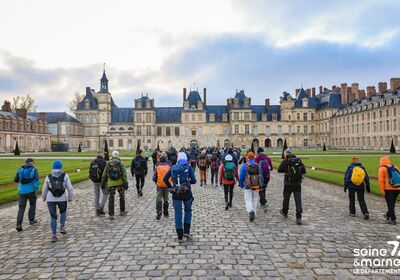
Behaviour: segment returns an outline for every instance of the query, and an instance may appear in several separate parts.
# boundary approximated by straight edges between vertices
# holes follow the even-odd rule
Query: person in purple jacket
[[[260,146],[257,151],[257,155],[255,159],[255,162],[260,165],[261,169],[263,173],[264,181],[263,185],[260,187],[259,191],[260,203],[265,212],[267,211],[267,203],[266,194],[268,186],[268,184],[270,180],[270,173],[273,169],[272,160],[264,153],[264,149]]]

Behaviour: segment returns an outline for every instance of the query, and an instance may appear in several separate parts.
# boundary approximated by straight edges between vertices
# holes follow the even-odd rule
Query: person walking
[[[278,169],[278,173],[284,173],[283,205],[280,211],[281,215],[286,218],[288,217],[289,203],[291,194],[293,193],[296,206],[296,224],[301,225],[301,220],[303,211],[302,207],[301,194],[301,183],[303,179],[303,175],[306,171],[305,167],[301,160],[291,153],[289,149],[284,150],[284,158],[281,163]]]
[[[189,158],[191,167],[195,173],[196,168],[197,157],[197,155],[198,157],[197,152],[195,147],[192,147],[189,154]]]
[[[117,190],[119,194],[120,206],[120,216],[127,214],[125,202],[125,192],[128,188],[128,185],[126,169],[119,157],[119,151],[112,151],[112,158],[107,162],[106,167],[103,173],[102,178],[102,185],[104,186],[107,184],[109,191],[109,213],[110,219],[114,219],[114,210],[115,196]]]
[[[233,162],[233,158],[231,155],[227,155],[224,160],[224,164],[220,164],[219,177],[219,181],[221,186],[223,186],[224,190],[225,206],[225,210],[227,210],[232,207],[233,194],[233,190],[236,182],[240,181],[239,180],[238,172],[236,167],[234,163]]]
[[[197,167],[199,168],[200,176],[200,186],[207,185],[207,170],[209,167],[210,162],[205,149],[203,149],[197,160]]]
[[[357,193],[357,198],[362,212],[364,216],[364,219],[369,220],[369,214],[365,200],[365,190],[370,194],[370,184],[369,177],[365,169],[362,165],[357,157],[353,157],[351,163],[348,167],[345,174],[344,179],[344,192],[349,191],[349,204],[350,216],[355,218],[356,214],[355,201],[355,196]]]
[[[378,174],[378,180],[381,194],[384,194],[387,205],[388,210],[385,216],[387,224],[395,225],[397,224],[396,220],[395,209],[397,198],[400,192],[400,171],[399,167],[393,165],[388,157],[380,157],[380,164]]]
[[[57,207],[60,213],[60,233],[64,235],[66,234],[65,226],[66,222],[67,214],[67,202],[73,201],[74,191],[69,175],[65,173],[62,169],[62,162],[58,160],[53,162],[53,169],[50,174],[46,176],[42,191],[42,197],[44,202],[47,202],[48,209],[51,217],[51,224],[50,222],[52,237],[51,235],[52,242],[57,241]]]
[[[89,173],[89,177],[93,183],[94,187],[94,204],[96,211],[96,215],[105,215],[104,209],[108,196],[108,189],[106,185],[103,186],[101,183],[102,179],[102,176],[106,166],[106,162],[104,159],[105,155],[103,150],[97,152],[97,157],[90,164]],[[102,199],[100,199],[100,190],[102,193]]]
[[[179,242],[183,242],[183,237],[186,237],[187,239],[191,239],[190,228],[191,230],[192,208],[192,203],[194,199],[192,194],[191,185],[196,184],[196,179],[194,173],[192,169],[188,163],[186,153],[178,153],[177,164],[172,166],[170,170],[167,173],[164,178],[164,183],[172,192],[173,205],[175,214],[175,226]],[[184,213],[183,222],[182,221],[182,205],[184,209]],[[172,177],[172,184],[171,186],[170,179]]]
[[[214,186],[214,181],[215,183],[215,187],[218,187],[218,175],[221,163],[219,158],[217,154],[217,152],[213,152],[213,153],[210,160],[211,181],[211,185]]]
[[[18,193],[19,197],[18,202],[18,210],[16,228],[17,231],[23,231],[22,225],[26,207],[28,200],[29,204],[28,217],[30,225],[33,225],[37,223],[35,218],[36,210],[37,192],[40,186],[40,179],[38,171],[34,165],[34,160],[31,158],[27,158],[24,165],[19,168],[14,178],[14,182],[18,184]]]
[[[270,173],[273,169],[272,160],[264,153],[264,149],[260,146],[257,151],[257,155],[255,159],[255,162],[260,165],[261,169],[263,173],[264,183],[260,188],[259,190],[260,204],[262,208],[264,208],[265,213],[267,210],[267,200],[266,196],[268,188],[268,184],[270,180]]]
[[[143,189],[145,182],[145,177],[147,176],[148,170],[147,163],[146,159],[142,156],[142,150],[138,149],[137,151],[137,155],[135,157],[132,161],[131,166],[131,171],[132,177],[136,177],[136,185],[138,196],[141,197],[143,196]]]
[[[244,196],[246,207],[247,212],[249,213],[249,217],[250,221],[254,221],[256,213],[257,203],[258,194],[257,193],[260,187],[264,184],[263,174],[259,165],[255,161],[255,154],[251,151],[247,153],[247,163],[242,165],[241,170],[240,168],[239,184],[242,189],[244,189]]]
[[[158,155],[158,149],[155,149],[152,155],[153,169],[154,172],[156,167],[158,160],[159,156]]]
[[[168,207],[169,209],[169,190],[167,186],[164,182],[164,178],[166,174],[167,174],[171,167],[167,161],[168,156],[165,152],[160,157],[160,161],[153,175],[153,180],[156,184],[157,189],[156,204],[156,210],[157,214],[156,219],[160,221],[162,213],[163,213],[165,217],[169,217]]]

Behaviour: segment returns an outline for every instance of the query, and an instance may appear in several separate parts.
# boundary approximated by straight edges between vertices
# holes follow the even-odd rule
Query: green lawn
[[[17,184],[13,183],[13,179],[15,175],[17,170],[20,166],[24,164],[24,159],[13,159],[12,160],[6,159],[0,160],[0,182],[3,186],[0,185],[0,204],[1,204],[17,200],[18,196],[17,190],[18,190]],[[62,160],[63,164],[63,168],[70,176],[72,183],[77,183],[88,179],[88,172],[90,161],[90,159],[86,160],[66,159]],[[52,171],[52,166],[53,160],[45,159],[47,160],[37,160],[34,165],[38,168],[39,174],[42,177],[41,182],[41,186],[45,180],[43,178]],[[126,166],[130,166],[130,160],[123,161]],[[80,172],[77,172],[77,169],[80,169]]]
[[[340,151],[330,150],[325,151],[319,150],[292,150],[293,153],[297,155],[356,155],[354,154],[363,155],[377,155],[386,154],[390,155],[389,151],[362,151],[358,150],[354,151],[346,150],[338,150]],[[268,155],[272,155],[273,152],[282,154],[282,150],[272,150],[268,149],[266,150],[265,150]]]
[[[21,153],[21,155],[16,157],[16,158],[37,157],[89,157],[91,158],[96,156],[96,152],[80,152],[82,153],[74,152],[40,152],[38,153]],[[123,157],[131,157],[135,156],[136,153],[133,151],[120,151],[120,156]],[[6,154],[2,154],[0,157],[9,157],[14,155]],[[111,151],[110,149],[110,157],[111,155],[112,149]]]

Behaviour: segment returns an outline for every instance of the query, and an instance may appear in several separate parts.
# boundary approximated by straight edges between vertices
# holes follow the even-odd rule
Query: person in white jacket
[[[43,201],[47,202],[47,203],[51,218],[51,222],[52,240],[53,242],[57,241],[57,206],[60,212],[60,234],[66,234],[65,226],[66,218],[67,205],[67,201],[72,202],[74,192],[72,184],[68,174],[65,173],[62,169],[62,161],[56,160],[53,164],[53,169],[51,173],[46,176],[44,184],[42,190],[42,195]]]

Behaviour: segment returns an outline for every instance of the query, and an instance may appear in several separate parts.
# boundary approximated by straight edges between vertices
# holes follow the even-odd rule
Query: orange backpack
[[[157,186],[161,188],[167,188],[167,187],[164,182],[164,178],[166,174],[167,174],[170,169],[170,166],[168,165],[158,165],[156,169],[157,175]],[[172,183],[172,178],[169,178],[169,182]]]

